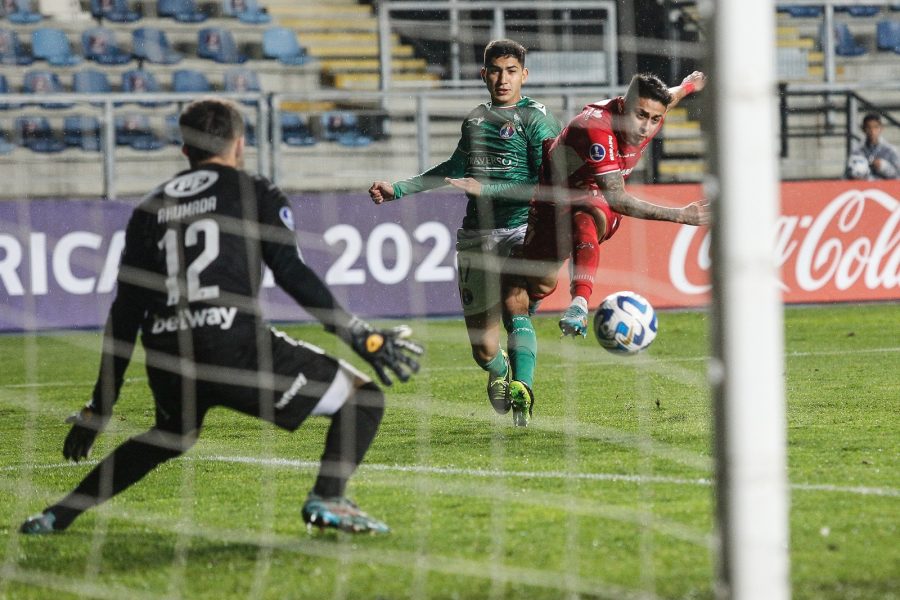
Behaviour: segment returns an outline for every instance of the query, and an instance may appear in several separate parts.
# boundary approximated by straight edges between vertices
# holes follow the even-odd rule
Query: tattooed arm
[[[624,179],[620,171],[595,176],[597,183],[611,209],[620,214],[646,220],[659,220],[691,225],[703,225],[709,222],[708,204],[700,202],[695,202],[683,207],[675,208],[656,205],[639,199],[625,191]]]

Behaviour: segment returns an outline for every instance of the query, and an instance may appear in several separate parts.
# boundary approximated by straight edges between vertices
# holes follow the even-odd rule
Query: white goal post
[[[710,85],[707,89],[710,109],[711,175],[706,184],[708,197],[713,201],[713,356],[709,374],[714,398],[717,520],[719,537],[717,598],[783,600],[790,597],[788,545],[788,493],[787,489],[783,317],[773,239],[780,204],[776,142],[775,0],[757,0],[750,2],[701,2],[711,27]]]

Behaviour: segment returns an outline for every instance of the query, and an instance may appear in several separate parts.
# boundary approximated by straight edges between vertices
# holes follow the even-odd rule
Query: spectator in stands
[[[882,139],[883,126],[881,116],[875,113],[868,113],[863,119],[861,128],[865,136],[864,141],[856,146],[849,155],[845,175],[850,179],[891,179],[900,178],[900,154],[896,148]]]

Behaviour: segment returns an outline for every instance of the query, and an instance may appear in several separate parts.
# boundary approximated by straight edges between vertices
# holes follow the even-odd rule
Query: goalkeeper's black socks
[[[375,436],[384,412],[384,394],[374,382],[370,382],[358,388],[356,392],[333,417],[326,439],[325,449],[321,459],[320,471],[313,489],[314,494],[325,498],[342,497],[348,480],[364,457]]]

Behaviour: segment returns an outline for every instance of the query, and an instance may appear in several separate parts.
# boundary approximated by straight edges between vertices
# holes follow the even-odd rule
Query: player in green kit
[[[529,202],[538,179],[544,139],[554,137],[560,132],[560,125],[543,105],[520,93],[529,73],[525,65],[525,48],[515,41],[504,39],[491,41],[485,49],[481,75],[492,100],[475,107],[463,121],[458,146],[449,159],[414,177],[397,182],[375,181],[368,192],[376,204],[449,184],[465,192],[468,199],[465,217],[457,235],[458,286],[473,356],[477,364],[488,373],[488,398],[500,415],[512,410],[515,425],[526,426],[531,408],[529,401],[510,399],[509,384],[513,378],[531,385],[536,356],[536,335],[529,319],[513,319],[503,322],[508,334],[509,357],[500,346],[500,324],[502,317],[500,278],[503,263],[513,249],[522,245],[528,217]]]

